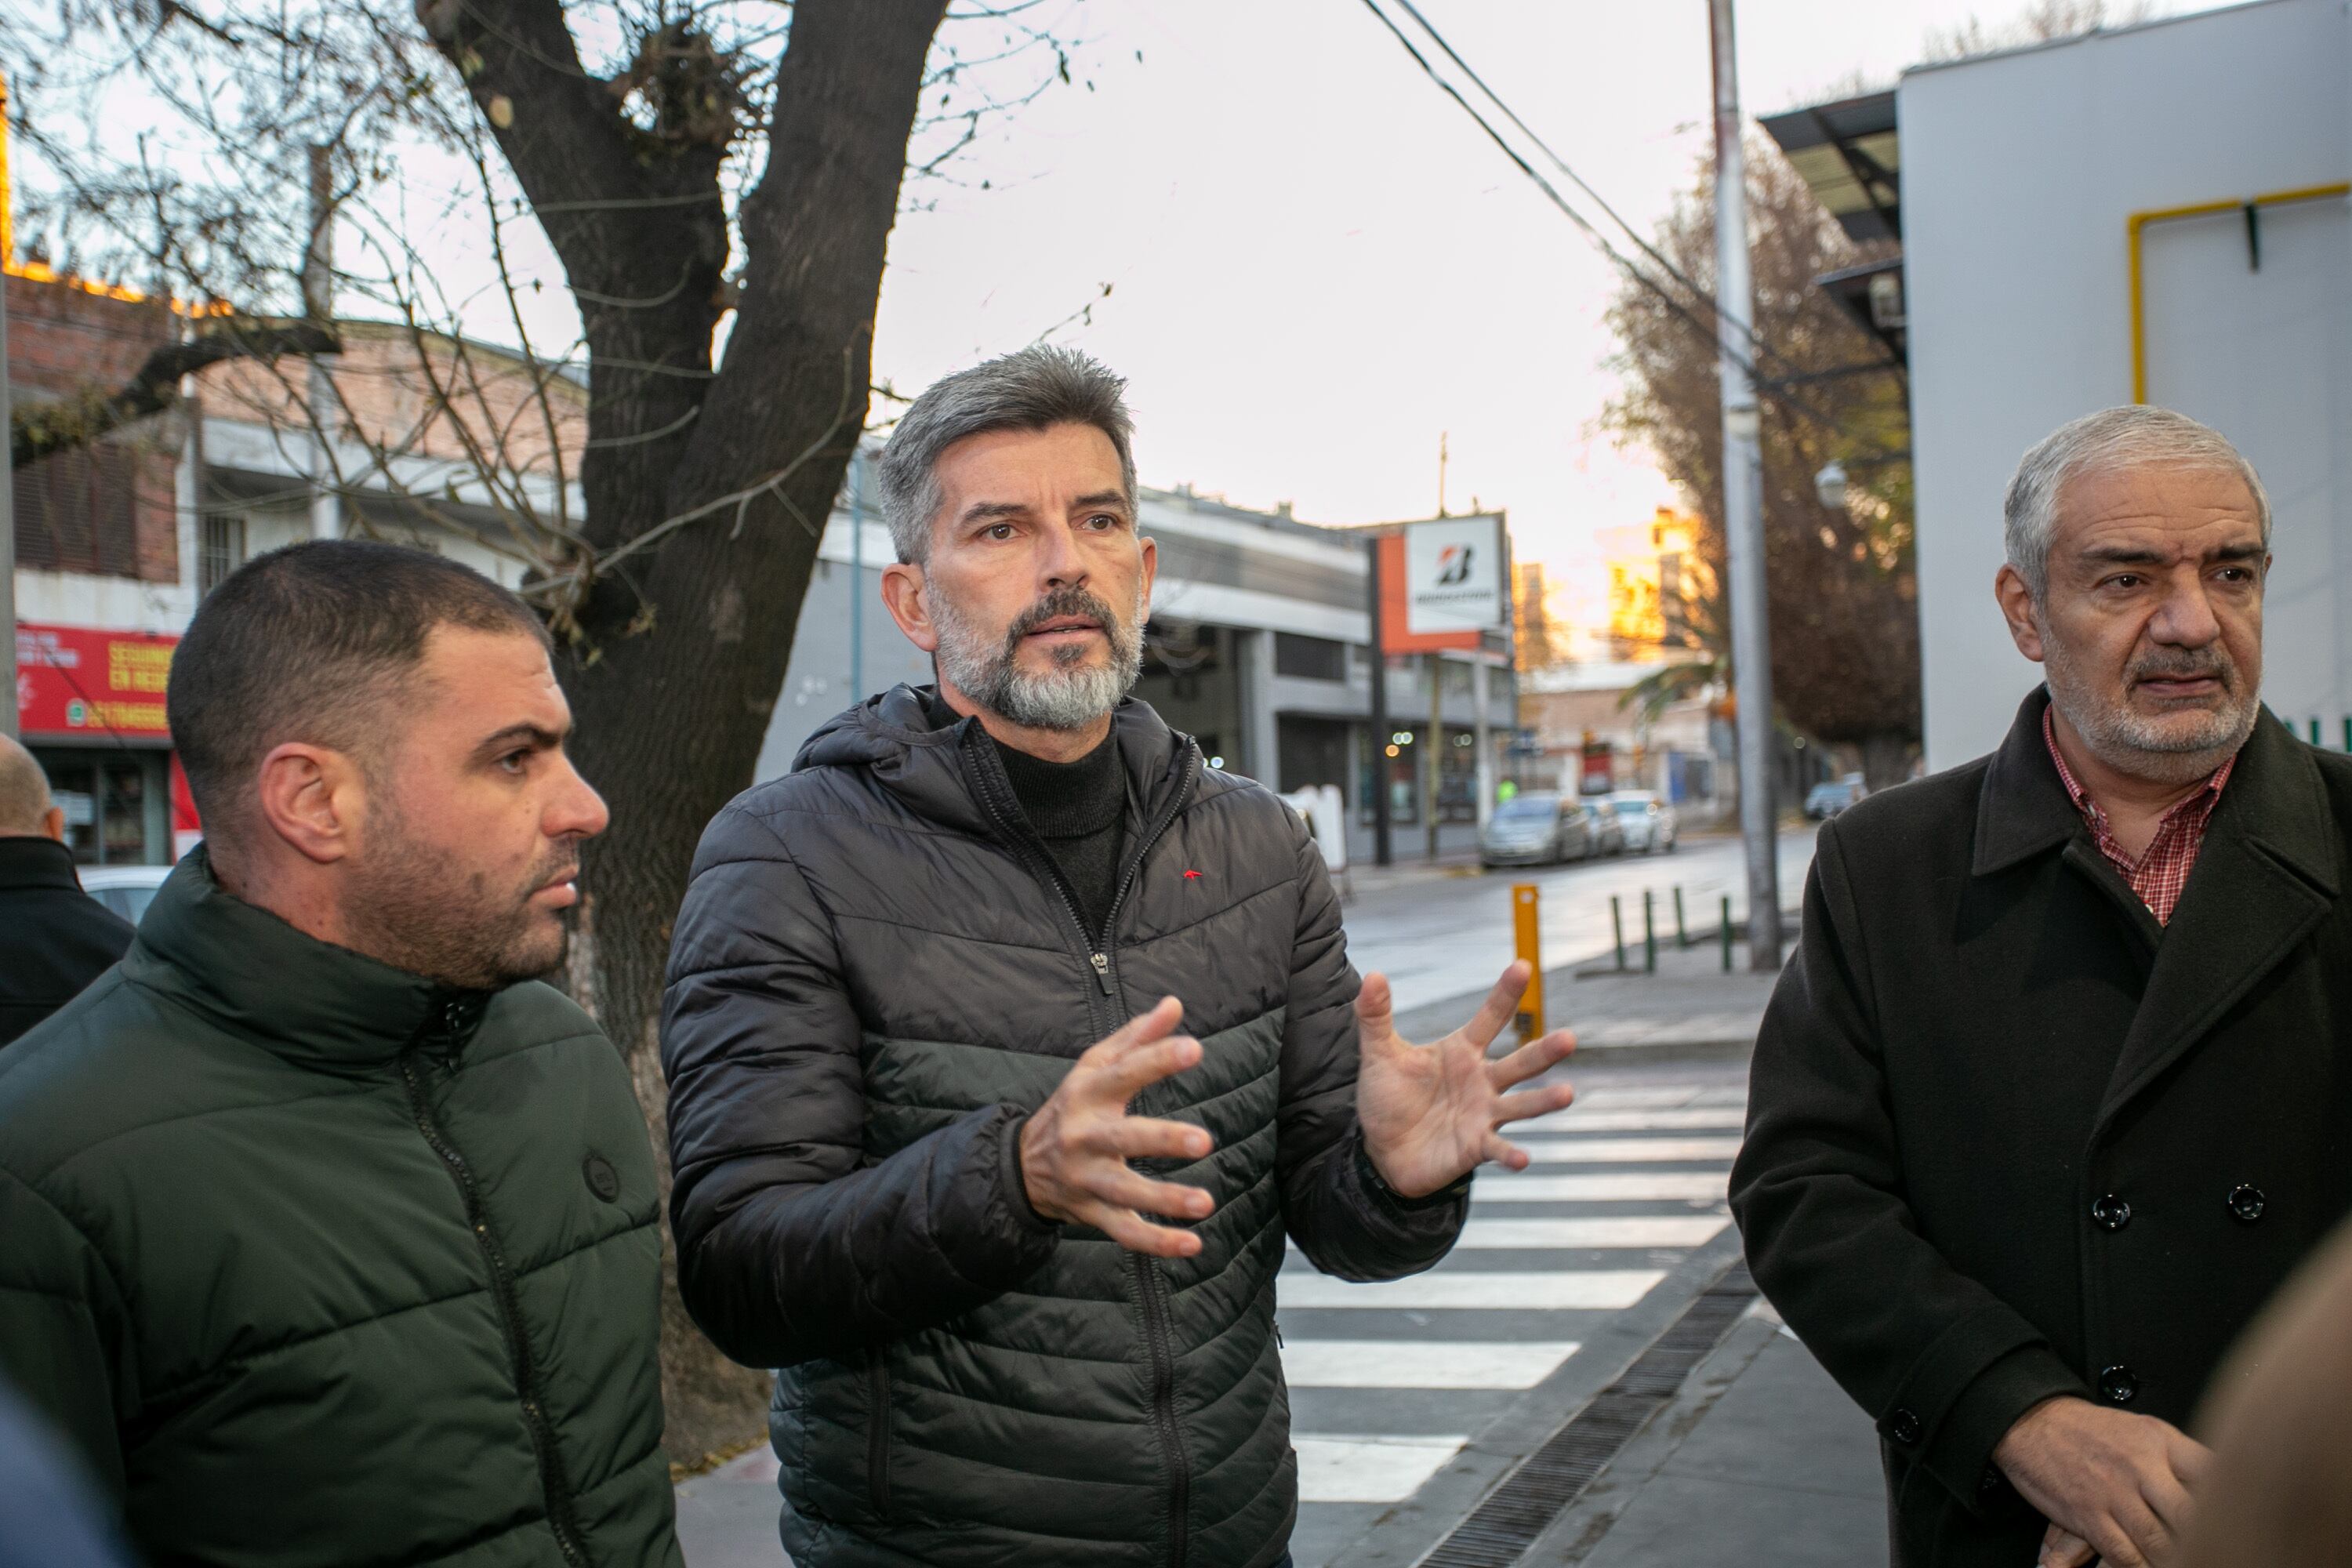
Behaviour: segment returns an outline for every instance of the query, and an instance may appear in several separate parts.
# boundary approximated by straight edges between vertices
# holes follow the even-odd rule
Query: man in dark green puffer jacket
[[[782,1535],[798,1568],[1267,1568],[1285,1560],[1298,1490],[1273,1308],[1287,1237],[1318,1268],[1351,1279],[1391,1279],[1434,1265],[1461,1230],[1470,1172],[1486,1159],[1525,1164],[1497,1128],[1567,1103],[1565,1084],[1519,1088],[1567,1053],[1564,1033],[1487,1059],[1527,976],[1515,965],[1472,1024],[1429,1047],[1396,1037],[1384,982],[1350,969],[1332,886],[1305,826],[1263,786],[1203,765],[1197,744],[1131,699],[1156,551],[1138,531],[1121,384],[1082,355],[1038,348],[949,377],[908,409],[881,462],[884,505],[898,550],[884,595],[901,629],[938,659],[937,691],[900,688],[838,717],[809,742],[794,773],[739,796],[709,827],[675,933],[664,1022],[681,1289],[700,1324],[738,1360],[781,1368],[771,1426],[788,1504]]]
[[[209,595],[179,648],[166,700],[209,837],[166,880],[125,960],[0,1057],[0,1372],[75,1443],[151,1563],[237,1568],[677,1568],[656,1365],[657,1189],[645,1128],[620,1057],[576,1005],[530,977],[559,962],[581,840],[604,827],[605,808],[562,754],[569,716],[536,618],[513,596],[466,568],[392,546],[338,542],[299,545],[244,566]]]

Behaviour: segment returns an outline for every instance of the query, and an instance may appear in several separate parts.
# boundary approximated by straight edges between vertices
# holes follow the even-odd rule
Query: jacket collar
[[[297,1066],[327,1072],[358,1072],[383,1066],[414,1045],[454,1054],[478,1025],[492,994],[452,988],[310,937],[273,914],[221,889],[201,844],[177,865],[148,909],[122,967],[127,980],[173,998]]]
[[[80,891],[80,885],[70,850],[64,845],[43,836],[0,836],[0,890],[60,889]]]
[[[917,815],[937,825],[991,837],[1000,831],[986,805],[974,795],[974,775],[1002,777],[1003,769],[977,718],[963,717],[944,728],[932,728],[937,700],[931,688],[901,684],[836,717],[810,738],[795,761],[795,770],[817,766],[860,767]],[[1113,710],[1113,725],[1133,816],[1149,819],[1188,778],[1192,742],[1169,727],[1148,703],[1130,696]]]
[[[2043,737],[2042,722],[2050,700],[2046,687],[2037,687],[2023,701],[2006,738],[1990,760],[1979,803],[1971,871],[1982,877],[2002,871],[2037,854],[2065,844],[2082,826],[2082,819],[2051,762]]]

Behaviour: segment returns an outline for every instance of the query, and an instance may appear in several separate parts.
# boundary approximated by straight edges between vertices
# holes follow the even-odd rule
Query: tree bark
[[[656,1029],[668,938],[700,831],[724,802],[748,785],[779,690],[819,540],[866,413],[873,317],[927,56],[945,0],[799,0],[773,97],[767,169],[741,206],[746,277],[724,363],[710,365],[729,247],[719,182],[724,138],[662,140],[625,120],[614,93],[583,71],[557,0],[426,0],[418,12],[483,109],[579,295],[590,352],[589,447],[581,471],[589,540],[610,550],[657,522],[733,497],[595,584],[559,670],[574,709],[582,770],[613,806],[611,829],[583,847],[580,993],[630,1065],[667,1180],[667,1126]],[[671,1268],[666,1269],[663,1355],[672,1459],[690,1463],[757,1436],[767,1378],[725,1362],[686,1318]]]

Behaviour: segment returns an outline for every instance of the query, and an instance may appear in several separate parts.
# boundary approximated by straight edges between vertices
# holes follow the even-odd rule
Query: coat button
[[[2231,1215],[2243,1224],[2251,1225],[2259,1221],[2264,1214],[2267,1204],[2266,1196],[2261,1189],[2251,1184],[2242,1184],[2233,1188],[2228,1195],[2227,1205]]]
[[[2135,1399],[2139,1389],[2138,1379],[2129,1367],[2118,1364],[2106,1367],[2099,1373],[2098,1387],[2101,1394],[2111,1404],[2120,1405],[2128,1404]]]
[[[588,1186],[597,1198],[609,1203],[615,1201],[619,1195],[621,1185],[616,1171],[602,1155],[591,1153],[583,1163],[583,1172]]]
[[[2130,1222],[2131,1211],[2129,1204],[2117,1194],[2108,1194],[2095,1200],[2090,1208],[2091,1216],[2097,1225],[2111,1232],[2124,1228]]]
[[[1911,1447],[1918,1443],[1922,1436],[1922,1427],[1918,1416],[1906,1407],[1896,1407],[1886,1418],[1886,1436],[1899,1446]]]

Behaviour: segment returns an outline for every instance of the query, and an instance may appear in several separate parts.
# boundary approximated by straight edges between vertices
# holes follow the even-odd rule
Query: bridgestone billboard
[[[1508,626],[1510,603],[1507,588],[1501,518],[1488,515],[1419,521],[1404,529],[1407,631],[1413,635],[1468,633]]]

